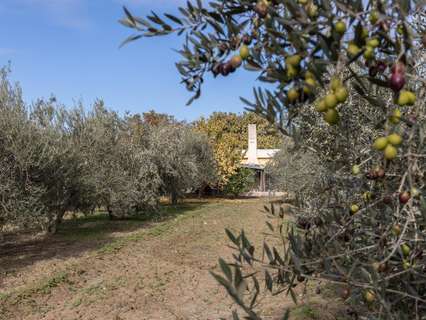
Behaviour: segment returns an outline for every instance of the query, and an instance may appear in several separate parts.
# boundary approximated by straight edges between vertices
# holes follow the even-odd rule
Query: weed
[[[4,293],[0,293],[0,302],[2,302],[8,299],[10,295],[11,294]]]
[[[60,284],[68,282],[69,278],[69,274],[66,272],[59,272],[53,276],[41,282],[37,287],[33,288],[32,293],[50,294],[52,289],[60,285]]]
[[[291,315],[295,318],[293,319],[302,320],[306,320],[310,319],[315,320],[320,319],[320,315],[318,311],[318,310],[309,305],[305,304],[299,306],[292,310]]]
[[[79,297],[77,298],[72,302],[71,307],[75,308],[79,307],[82,303],[83,301],[82,297]]]

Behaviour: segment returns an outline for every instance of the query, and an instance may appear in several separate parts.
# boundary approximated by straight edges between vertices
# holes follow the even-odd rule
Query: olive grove
[[[37,101],[29,106],[23,100],[20,87],[11,83],[8,78],[9,72],[5,67],[1,70],[0,87],[0,228],[39,229],[53,233],[67,212],[81,212],[89,214],[98,208],[107,211],[112,219],[155,212],[162,196],[171,196],[175,202],[187,192],[194,191],[204,184],[214,181],[216,174],[215,161],[206,137],[196,132],[187,124],[178,122],[171,118],[158,126],[138,115],[120,115],[106,108],[101,100],[95,102],[92,108],[87,111],[81,104],[71,109],[60,105],[55,98]]]
[[[275,206],[265,208],[269,222],[270,235],[266,238],[263,251],[258,253],[244,233],[227,233],[236,251],[231,262],[220,260],[221,274],[213,274],[249,319],[262,319],[257,300],[262,287],[257,279],[264,278],[266,290],[274,294],[288,294],[296,301],[295,286],[326,281],[337,287],[342,299],[351,306],[347,311],[356,319],[426,319],[426,201],[425,196],[426,138],[426,7],[423,1],[401,0],[334,0],[225,0],[221,1],[188,1],[185,7],[179,8],[179,16],[151,14],[146,17],[138,17],[126,9],[122,24],[137,31],[124,42],[146,37],[161,36],[176,33],[185,35],[186,40],[179,52],[183,59],[176,65],[188,90],[194,93],[189,103],[200,97],[206,73],[211,73],[218,81],[244,69],[258,73],[258,80],[269,84],[253,89],[253,100],[242,98],[248,109],[264,117],[294,141],[294,161],[286,158],[276,162],[291,169],[305,168],[311,161],[314,165],[299,176],[293,174],[294,181],[313,175],[309,180],[299,181],[308,183],[308,190],[303,193],[294,214],[305,219],[303,223],[287,224],[283,209]],[[235,311],[232,318],[239,319],[240,315]]]

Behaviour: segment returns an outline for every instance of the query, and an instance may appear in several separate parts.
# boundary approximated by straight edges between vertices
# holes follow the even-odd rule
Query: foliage
[[[263,273],[267,290],[274,294],[287,293],[296,301],[294,285],[324,280],[334,283],[342,288],[342,298],[352,305],[351,314],[366,319],[420,319],[426,312],[426,208],[424,175],[426,170],[426,105],[425,6],[423,1],[399,0],[376,1],[278,0],[225,0],[211,1],[205,7],[202,1],[188,2],[177,17],[166,15],[164,19],[153,13],[145,19],[133,16],[128,10],[121,23],[139,32],[127,41],[142,37],[164,35],[175,32],[185,35],[187,40],[180,51],[182,59],[177,66],[187,89],[195,93],[189,103],[201,96],[201,88],[207,73],[212,73],[215,77],[228,76],[242,67],[259,73],[259,80],[270,85],[254,89],[254,101],[242,100],[250,109],[276,125],[282,133],[293,137],[296,147],[313,152],[321,167],[312,193],[306,195],[297,213],[308,218],[303,224],[285,226],[283,222],[284,210],[273,206],[264,209],[276,223],[267,223],[271,231],[263,250],[266,260],[254,254],[254,248],[243,232],[238,235],[227,233],[237,252],[231,264],[219,260],[223,275],[213,274],[250,319],[261,319],[256,309],[260,286],[257,275]],[[234,311],[234,320],[240,316]]]
[[[288,192],[293,195],[297,196],[298,201],[298,205],[302,205],[307,198],[315,198],[317,195],[317,191],[325,172],[324,164],[320,160],[315,152],[305,147],[301,148],[290,143],[285,143],[282,147],[279,152],[275,154],[271,162],[266,165],[265,172],[270,176],[271,182],[271,187],[276,190],[282,190]]]
[[[243,150],[247,149],[248,143],[248,124],[257,124],[258,148],[275,148],[281,144],[281,137],[270,125],[266,120],[252,113],[244,113],[240,115],[229,113],[215,112],[208,118],[202,118],[194,122],[194,130],[205,134],[208,138],[214,150],[214,155],[217,163],[219,179],[218,183],[220,188],[225,187],[231,176],[233,176],[240,166],[243,154]]]
[[[161,196],[172,194],[174,202],[186,192],[198,188],[201,184],[211,183],[215,177],[215,169],[212,151],[205,137],[194,132],[190,126],[175,121],[169,116],[154,117],[153,112],[143,115],[128,115],[122,117],[106,108],[102,101],[97,101],[91,110],[86,111],[82,105],[72,108],[66,108],[58,104],[53,97],[47,101],[40,100],[30,107],[23,102],[21,88],[12,86],[7,78],[8,70],[2,69],[0,83],[0,231],[3,226],[33,229],[37,227],[53,233],[67,211],[91,213],[97,206],[107,209],[112,219],[156,211]],[[167,121],[156,121],[152,119],[167,119]]]
[[[224,188],[224,193],[232,195],[236,197],[241,193],[249,191],[254,184],[254,175],[253,171],[247,168],[240,168],[231,176],[230,176],[228,181]]]
[[[20,88],[12,86],[7,79],[8,70],[2,68],[0,83],[1,92],[0,103],[0,157],[1,169],[0,174],[1,188],[0,197],[1,201],[0,212],[0,220],[3,224],[12,222],[22,226],[31,226],[34,222],[46,229],[54,228],[55,222],[61,219],[65,211],[73,209],[85,210],[87,205],[81,196],[91,188],[80,174],[85,169],[80,166],[80,159],[77,148],[70,141],[66,130],[65,111],[61,106],[56,107],[54,99],[47,101],[39,100],[31,108],[27,108],[23,102]]]
[[[115,113],[107,110],[102,101],[97,101],[94,105],[92,110],[85,112],[83,106],[79,106],[66,112],[64,116],[66,123],[66,131],[58,132],[58,139],[63,140],[74,147],[79,158],[77,164],[80,169],[75,175],[88,183],[89,189],[76,189],[81,193],[81,198],[87,205],[88,212],[99,206],[107,208],[112,218],[132,214],[144,210],[155,208],[158,201],[160,180],[155,166],[150,159],[143,144],[138,144],[131,139],[131,131],[127,122]],[[73,211],[80,209],[71,207],[66,210]],[[76,198],[71,202],[76,204]]]
[[[148,145],[150,150],[156,150],[152,157],[158,169],[162,181],[161,188],[163,194],[171,196],[172,203],[176,203],[177,199],[182,196],[186,191],[194,191],[204,185],[214,183],[216,179],[216,168],[212,152],[205,137],[196,133],[189,128],[181,124],[174,124],[166,126],[152,127],[148,130]]]

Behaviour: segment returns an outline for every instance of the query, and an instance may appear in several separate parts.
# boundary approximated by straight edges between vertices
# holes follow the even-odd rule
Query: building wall
[[[267,165],[269,161],[271,161],[272,158],[257,158],[256,164],[257,164],[263,167]],[[241,164],[244,165],[251,164],[253,163],[249,161],[246,157],[242,159]]]

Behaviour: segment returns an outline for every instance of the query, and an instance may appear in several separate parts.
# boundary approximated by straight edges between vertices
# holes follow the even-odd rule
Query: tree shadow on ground
[[[25,267],[33,264],[39,261],[50,259],[63,259],[74,257],[82,256],[85,252],[97,250],[121,238],[134,232],[142,231],[156,224],[167,221],[199,209],[206,205],[209,202],[201,201],[188,201],[175,206],[169,205],[162,205],[160,211],[153,213],[147,213],[139,216],[116,220],[110,220],[105,212],[98,212],[93,215],[86,216],[82,215],[75,218],[68,218],[60,225],[56,234],[52,235],[48,235],[36,236],[32,234],[12,233],[5,235],[3,240],[0,244],[0,277],[11,273],[15,273]]]

